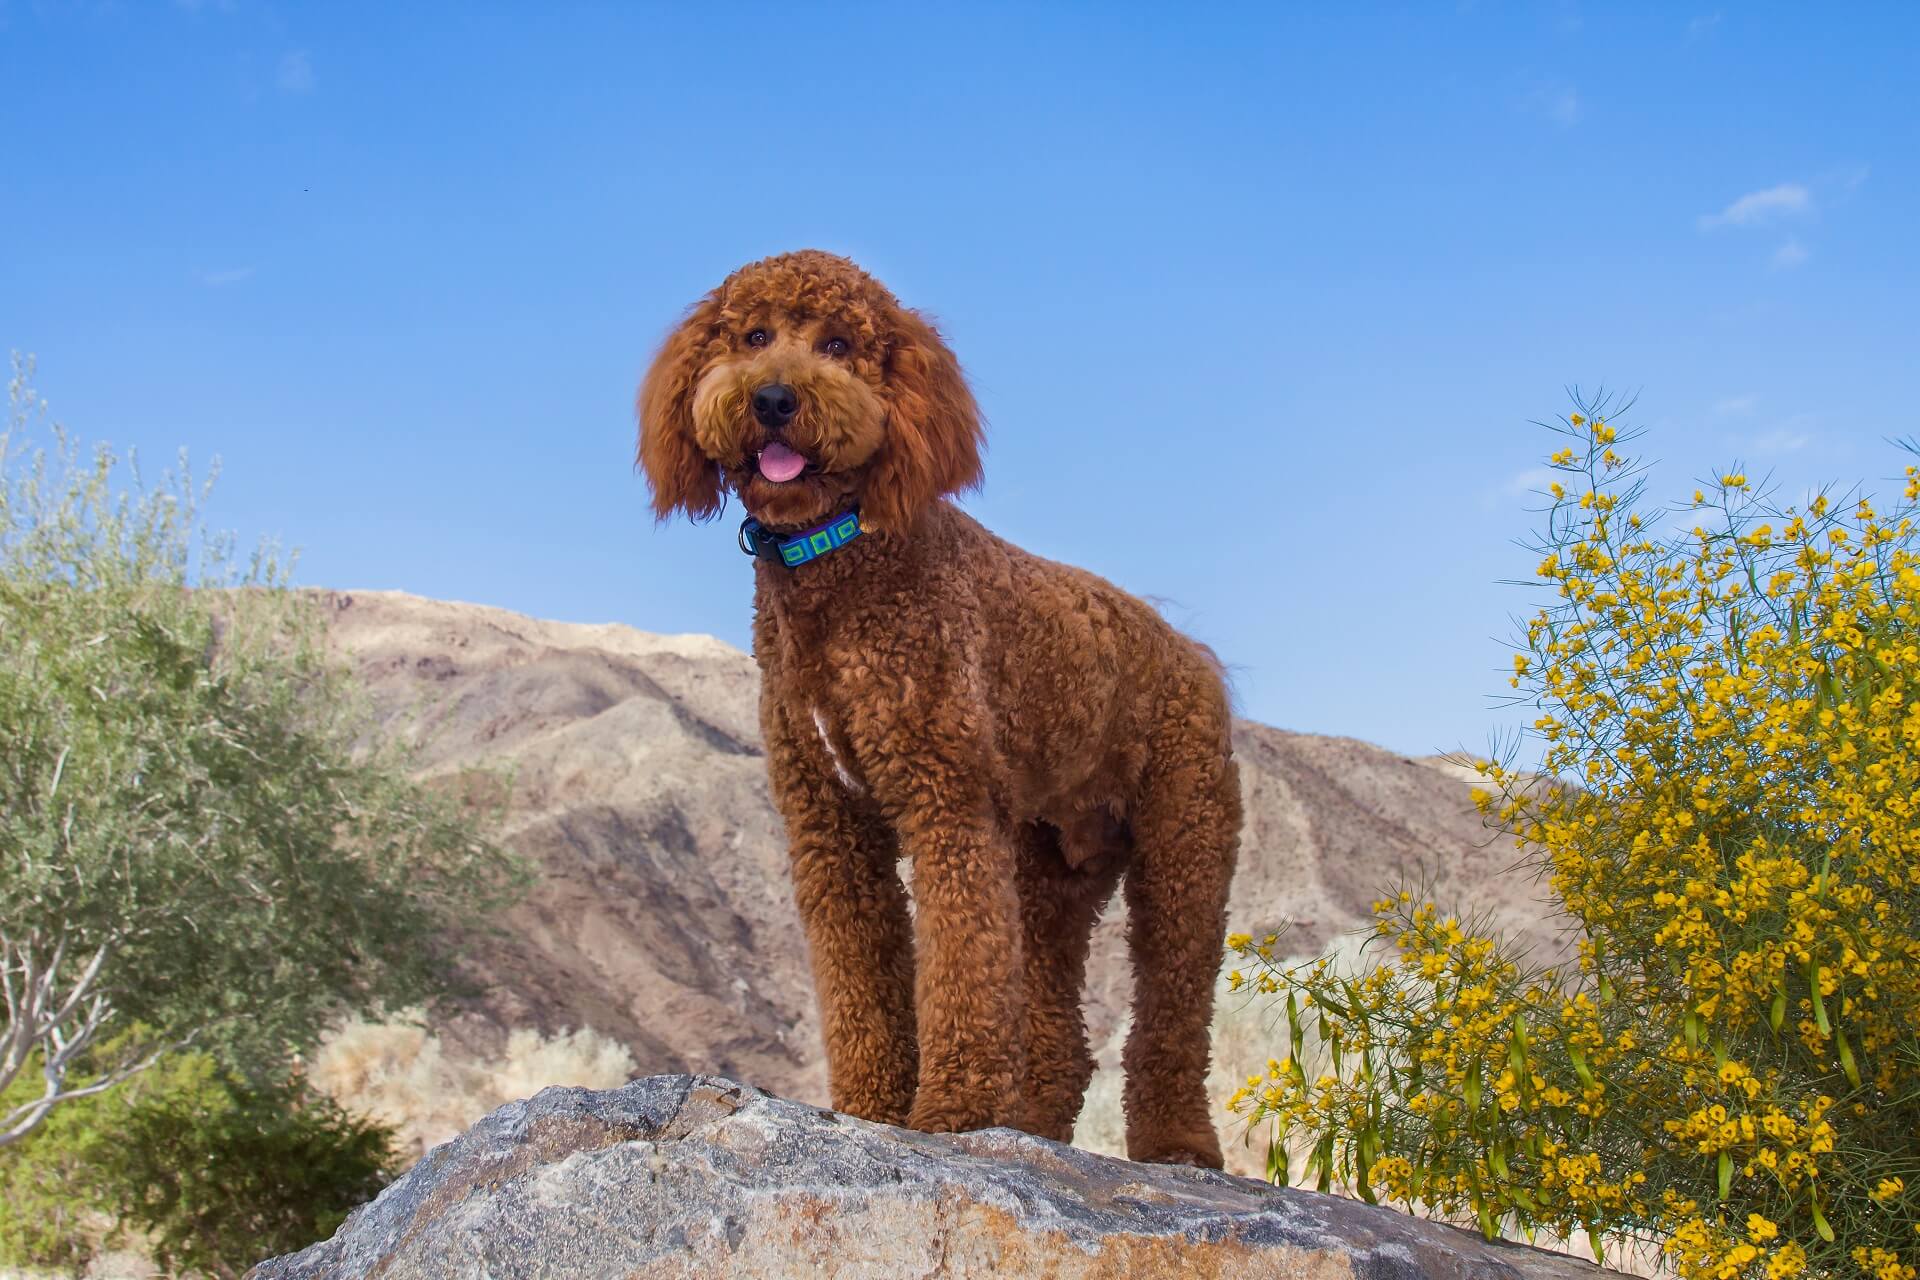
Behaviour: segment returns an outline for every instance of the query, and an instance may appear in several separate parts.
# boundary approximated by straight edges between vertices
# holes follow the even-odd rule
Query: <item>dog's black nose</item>
[[[791,387],[779,383],[762,385],[753,392],[751,400],[754,414],[761,424],[770,429],[778,429],[784,427],[797,414],[798,404],[797,396]]]

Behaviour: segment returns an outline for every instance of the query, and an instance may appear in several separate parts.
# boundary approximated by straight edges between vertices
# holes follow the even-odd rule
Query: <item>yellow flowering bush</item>
[[[1681,1277],[1920,1277],[1920,661],[1920,472],[1884,515],[1859,495],[1781,508],[1739,471],[1720,474],[1677,511],[1647,508],[1642,475],[1599,405],[1564,420],[1537,575],[1552,594],[1527,624],[1510,683],[1539,714],[1540,771],[1485,760],[1476,802],[1541,865],[1577,936],[1577,964],[1537,970],[1476,927],[1404,892],[1375,905],[1386,961],[1361,974],[1275,963],[1271,941],[1236,937],[1234,985],[1284,998],[1291,1052],[1250,1077],[1228,1105],[1269,1140],[1269,1170],[1497,1230],[1586,1232],[1598,1257],[1607,1236],[1657,1242]],[[1308,1029],[1330,1050],[1331,1070],[1310,1080],[1299,1065]]]

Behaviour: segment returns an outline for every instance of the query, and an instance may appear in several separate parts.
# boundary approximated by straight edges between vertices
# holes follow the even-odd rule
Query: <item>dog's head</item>
[[[737,491],[750,515],[773,528],[813,525],[857,503],[865,528],[904,532],[927,503],[978,482],[982,431],[977,409],[957,362],[931,324],[849,260],[823,252],[803,251],[765,259],[737,270],[696,305],[659,351],[640,389],[638,461],[651,484],[654,510],[663,520],[678,510],[696,518],[718,512],[725,488]]]

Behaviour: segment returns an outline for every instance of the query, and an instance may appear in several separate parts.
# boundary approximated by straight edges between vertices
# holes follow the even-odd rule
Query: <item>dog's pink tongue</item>
[[[783,483],[798,477],[807,465],[804,457],[784,444],[776,441],[767,445],[758,456],[758,470],[764,478],[777,483]]]

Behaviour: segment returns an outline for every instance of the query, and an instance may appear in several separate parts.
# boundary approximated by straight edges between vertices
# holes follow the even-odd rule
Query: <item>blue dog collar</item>
[[[742,551],[748,555],[780,563],[792,568],[816,559],[844,546],[859,536],[863,531],[857,510],[837,516],[823,524],[795,535],[784,537],[768,530],[758,521],[748,516],[740,526],[739,543]]]

